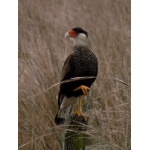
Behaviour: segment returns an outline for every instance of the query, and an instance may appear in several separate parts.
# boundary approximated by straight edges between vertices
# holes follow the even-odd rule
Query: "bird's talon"
[[[88,118],[88,116],[82,112],[78,112],[78,111],[74,113],[76,115],[80,117],[83,117],[86,121]]]
[[[87,95],[89,92],[90,88],[86,86],[82,85],[73,90],[74,91],[76,91],[81,89],[84,95]]]

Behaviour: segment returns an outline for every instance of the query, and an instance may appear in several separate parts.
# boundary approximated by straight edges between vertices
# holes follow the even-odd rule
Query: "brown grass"
[[[63,127],[55,126],[54,119],[57,109],[57,97],[59,85],[50,89],[48,88],[60,81],[61,71],[64,62],[66,58],[72,51],[71,44],[65,41],[64,36],[65,32],[74,27],[79,26],[88,31],[91,47],[94,52],[97,56],[99,61],[99,72],[98,77],[91,89],[90,94],[86,101],[88,109],[87,113],[90,114],[89,127],[88,131],[89,137],[87,145],[87,150],[129,150],[131,145],[130,140],[130,88],[113,79],[105,78],[105,75],[118,78],[129,84],[130,84],[130,0],[47,0],[20,0],[19,3],[19,65],[19,116],[19,150],[61,150],[63,131]]]

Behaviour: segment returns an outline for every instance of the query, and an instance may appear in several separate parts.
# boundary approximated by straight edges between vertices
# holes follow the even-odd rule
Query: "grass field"
[[[72,51],[72,43],[64,39],[64,34],[70,29],[77,26],[81,27],[89,33],[90,44],[91,48],[98,58],[99,64],[98,76],[97,79],[91,88],[89,96],[85,100],[87,104],[89,117],[89,121],[87,133],[89,134],[87,145],[87,150],[131,150],[130,136],[131,114],[130,107],[131,103],[130,94],[130,87],[127,86],[119,82],[112,77],[119,79],[130,85],[130,63],[130,20],[130,0],[46,0],[19,0],[19,48],[18,52],[19,62],[18,66],[19,70],[18,80],[19,78],[19,104],[18,115],[19,123],[18,136],[19,150],[61,150],[64,127],[56,126],[54,122],[54,118],[57,111],[57,97],[59,86],[51,87],[60,81],[62,67],[66,58]]]

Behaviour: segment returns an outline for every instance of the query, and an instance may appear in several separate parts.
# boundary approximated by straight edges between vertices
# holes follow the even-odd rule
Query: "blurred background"
[[[130,119],[131,115],[130,106],[131,102],[130,95],[130,87],[117,81],[113,77],[121,80],[130,85],[130,74],[131,68],[130,53],[130,29],[131,17],[130,0],[18,0],[19,6],[18,18],[19,20],[19,44],[18,57],[19,62],[18,66],[19,70],[18,78],[19,82],[18,123],[18,146],[20,150],[61,150],[64,130],[63,126],[56,126],[54,122],[54,118],[57,111],[57,98],[59,86],[53,86],[60,81],[63,64],[68,55],[72,52],[72,42],[64,40],[64,34],[70,29],[74,27],[81,27],[87,31],[89,36],[90,46],[91,48],[98,58],[99,64],[98,76],[95,82],[91,88],[89,96],[85,99],[86,107],[88,108],[89,120],[87,133],[88,135],[87,150],[130,150],[131,146],[130,137],[131,123]]]

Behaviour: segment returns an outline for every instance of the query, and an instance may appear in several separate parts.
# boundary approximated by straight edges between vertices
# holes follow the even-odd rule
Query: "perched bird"
[[[64,64],[62,72],[62,81],[77,77],[83,77],[94,76],[94,78],[85,79],[72,81],[73,82],[61,83],[60,88],[58,96],[58,106],[59,108],[55,118],[55,122],[57,125],[62,124],[65,122],[65,117],[71,113],[73,105],[77,101],[75,97],[79,97],[79,102],[77,111],[75,112],[78,116],[82,116],[86,118],[86,116],[82,111],[82,95],[84,95],[88,94],[90,87],[95,80],[97,75],[98,66],[98,62],[96,57],[89,47],[88,42],[88,33],[80,27],[77,27],[70,30],[65,34],[65,38],[69,38],[70,39],[74,42],[73,47],[73,53],[69,55]]]

